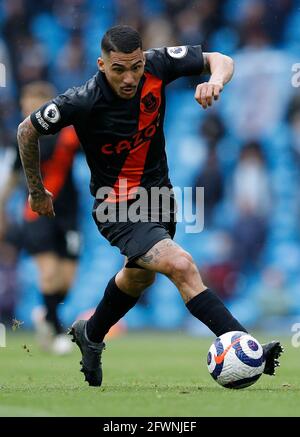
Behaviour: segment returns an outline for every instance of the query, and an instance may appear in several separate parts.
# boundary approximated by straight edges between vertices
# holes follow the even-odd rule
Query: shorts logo
[[[59,110],[55,104],[53,103],[49,105],[48,105],[44,111],[43,115],[46,120],[52,123],[56,123],[57,122],[60,120],[60,114]]]
[[[154,95],[152,92],[150,92],[140,101],[143,103],[145,112],[150,113],[152,113],[156,111],[159,105],[159,101]]]
[[[167,49],[167,53],[173,58],[179,59],[184,57],[185,56],[186,56],[188,50],[186,46],[178,46],[176,47],[168,47]]]

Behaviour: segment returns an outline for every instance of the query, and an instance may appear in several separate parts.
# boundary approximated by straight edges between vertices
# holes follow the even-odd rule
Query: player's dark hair
[[[130,26],[126,25],[118,25],[111,28],[107,31],[102,39],[101,43],[101,47],[102,51],[108,53],[112,51],[114,52],[131,53],[140,47],[142,50],[142,40],[140,35],[135,29]]]

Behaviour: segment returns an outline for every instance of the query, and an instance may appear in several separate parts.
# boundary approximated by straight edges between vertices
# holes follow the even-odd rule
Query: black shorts
[[[60,257],[75,260],[79,257],[80,249],[80,235],[77,226],[76,218],[71,216],[70,217],[64,216],[61,217],[56,215],[56,218],[40,217],[33,221],[24,221],[22,228],[22,247],[31,255],[35,255],[47,252],[53,252]]]
[[[151,249],[155,244],[164,239],[173,239],[176,231],[176,202],[174,197],[172,197],[169,209],[163,212],[160,208],[156,221],[151,220],[151,212],[150,208],[143,212],[143,217],[148,216],[148,221],[140,221],[134,222],[128,219],[126,222],[112,221],[103,222],[98,220],[97,215],[97,209],[101,202],[95,201],[93,209],[93,218],[101,234],[109,241],[112,246],[117,246],[122,254],[126,256],[128,260],[126,267],[131,268],[140,268],[134,261],[143,255]],[[118,208],[118,214],[120,209]]]

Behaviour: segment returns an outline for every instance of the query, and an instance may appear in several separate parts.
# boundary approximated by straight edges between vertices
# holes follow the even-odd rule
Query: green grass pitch
[[[7,347],[0,349],[0,416],[99,416],[103,417],[116,416],[128,417],[141,416],[153,417],[170,416],[190,416],[194,417],[211,416],[300,416],[300,349],[291,347],[291,339],[281,339],[286,350],[281,359],[281,365],[275,377],[262,376],[258,382],[250,388],[242,390],[228,390],[217,385],[208,373],[206,365],[206,353],[213,338],[205,339],[172,333],[163,333],[129,334],[107,342],[107,348],[103,355],[104,382],[101,388],[87,387],[79,370],[79,361],[80,355],[77,349],[68,357],[55,357],[39,351],[32,335],[19,332],[8,334]],[[266,340],[266,336],[257,336],[262,342]]]

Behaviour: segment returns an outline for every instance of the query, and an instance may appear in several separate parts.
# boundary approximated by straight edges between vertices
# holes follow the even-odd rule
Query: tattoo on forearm
[[[29,117],[28,117],[19,125],[18,132],[17,136],[21,160],[26,177],[29,190],[32,196],[39,197],[40,193],[44,193],[44,188],[40,172],[40,155],[38,139],[40,135],[31,124]]]

